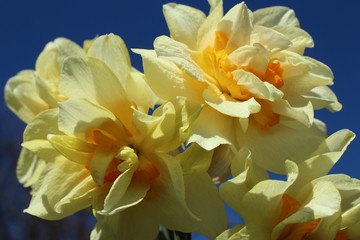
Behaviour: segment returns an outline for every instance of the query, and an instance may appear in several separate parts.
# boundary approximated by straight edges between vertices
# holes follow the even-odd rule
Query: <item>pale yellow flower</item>
[[[331,70],[323,64],[311,58],[302,56],[305,48],[313,45],[311,37],[299,27],[299,23],[292,10],[284,7],[273,7],[251,12],[244,3],[237,4],[223,16],[222,1],[210,1],[211,9],[209,16],[205,16],[201,11],[184,5],[170,3],[164,6],[164,14],[172,37],[160,36],[154,42],[155,50],[133,50],[143,56],[145,74],[152,89],[161,99],[169,99],[175,95],[184,96],[203,105],[203,109],[193,127],[190,142],[196,142],[206,149],[213,149],[222,144],[234,144],[237,148],[246,147],[253,153],[253,158],[261,167],[277,172],[284,172],[284,161],[288,158],[298,161],[305,159],[326,137],[324,125],[314,119],[314,110],[326,107],[332,111],[338,111],[341,107],[333,93],[326,85],[331,85],[333,77]],[[267,157],[266,163],[260,159]]]
[[[360,191],[360,180],[354,179],[342,174],[326,175],[341,156],[354,137],[353,133],[347,130],[342,130],[332,135],[313,153],[312,157],[298,164],[288,160],[286,161],[287,181],[271,180],[264,180],[264,177],[257,175],[251,162],[249,154],[244,156],[248,158],[245,171],[239,171],[238,162],[232,168],[233,178],[220,186],[220,192],[225,201],[244,218],[245,226],[240,225],[226,231],[216,239],[220,240],[231,239],[278,240],[317,239],[358,239],[360,235],[359,227]]]
[[[186,232],[198,232],[213,238],[226,228],[226,219],[223,204],[211,179],[206,172],[210,164],[212,153],[204,150],[195,144],[182,154],[175,156],[168,154],[181,145],[187,139],[190,122],[198,114],[199,106],[186,101],[180,97],[164,103],[154,111],[152,115],[147,114],[148,108],[154,106],[156,99],[150,92],[141,74],[132,71],[128,61],[126,48],[122,48],[119,36],[108,35],[97,38],[90,47],[85,58],[71,57],[65,60],[59,82],[59,88],[69,100],[59,103],[59,109],[55,108],[40,113],[29,123],[25,131],[23,146],[48,162],[38,181],[33,185],[32,198],[30,205],[26,212],[47,219],[59,219],[91,206],[98,222],[92,234],[92,239],[154,239],[159,231],[159,224],[171,229]]]
[[[48,43],[38,57],[35,66],[35,70],[23,70],[7,81],[4,92],[6,105],[22,120],[26,123],[30,122],[35,116],[41,112],[50,108],[57,107],[57,102],[62,101],[67,99],[59,92],[58,83],[64,59],[70,56],[84,56],[84,52],[80,46],[73,42],[65,38],[58,38]],[[17,169],[17,175],[19,182],[26,186],[30,186],[37,181],[40,174],[46,163],[25,149],[22,149],[18,162]]]
[[[120,37],[110,34],[111,35],[98,37],[93,40],[84,41],[84,50],[79,46],[70,40],[63,38],[59,38],[52,42],[48,43],[37,59],[35,71],[28,70],[21,72],[9,80],[5,88],[5,97],[8,107],[23,120],[28,122],[41,112],[50,108],[56,108],[59,102],[65,101],[70,98],[79,98],[76,89],[67,89],[66,84],[67,78],[66,72],[62,75],[65,60],[70,57],[89,57],[99,59],[109,66],[118,79],[123,82],[123,85],[126,91],[130,89],[137,89],[137,91],[131,95],[131,100],[136,102],[146,108],[153,107],[157,99],[147,85],[143,84],[144,80],[142,74],[132,69],[131,66],[127,48],[123,41]],[[30,186],[38,180],[39,175],[46,164],[43,160],[34,155],[26,149],[22,149],[18,162],[17,169],[17,175],[20,182],[26,186]]]

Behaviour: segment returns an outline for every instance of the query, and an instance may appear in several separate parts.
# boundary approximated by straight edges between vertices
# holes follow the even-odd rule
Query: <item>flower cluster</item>
[[[360,238],[360,181],[343,174],[332,175],[328,174],[354,137],[352,132],[345,129],[328,136],[325,124],[314,117],[314,110],[325,108],[333,112],[339,111],[342,106],[328,86],[333,84],[332,71],[324,64],[304,55],[305,48],[314,46],[311,36],[299,27],[299,22],[292,10],[285,7],[269,7],[252,12],[241,2],[224,14],[221,0],[209,0],[210,10],[208,16],[196,8],[174,3],[164,4],[163,11],[171,35],[155,38],[153,50],[133,49],[143,60],[143,73],[132,67],[126,45],[118,35],[110,34],[85,41],[83,47],[65,38],[58,38],[46,45],[37,60],[35,70],[23,70],[10,79],[5,88],[5,97],[8,107],[27,124],[17,168],[18,179],[25,187],[31,187],[32,200],[25,212],[44,219],[53,220],[64,218],[80,210],[89,209],[97,220],[90,239],[155,239],[161,227],[185,233],[196,232],[216,240],[257,239],[261,240],[320,239],[340,240]],[[224,201],[243,218],[245,224],[228,229]],[[270,179],[268,172],[287,175],[287,181]]]

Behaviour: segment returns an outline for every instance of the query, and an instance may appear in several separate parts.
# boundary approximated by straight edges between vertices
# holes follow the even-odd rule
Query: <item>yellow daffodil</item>
[[[25,131],[23,146],[48,162],[38,181],[33,185],[32,200],[26,212],[47,219],[59,219],[91,206],[98,222],[92,234],[92,239],[155,239],[161,225],[171,229],[186,232],[198,232],[212,238],[225,229],[226,221],[223,204],[211,179],[207,173],[212,157],[212,153],[204,150],[195,144],[181,154],[175,156],[168,154],[180,146],[187,139],[190,123],[198,114],[199,106],[179,97],[165,102],[149,116],[148,111],[149,107],[153,107],[157,99],[149,90],[141,74],[131,70],[126,48],[119,37],[112,35],[98,37],[89,47],[86,57],[69,57],[64,61],[58,88],[69,100],[58,103],[60,107],[41,112],[29,123]]]
[[[360,206],[360,180],[354,179],[342,174],[326,175],[341,156],[350,142],[354,138],[354,134],[346,129],[332,135],[313,153],[312,157],[298,164],[288,160],[286,161],[287,181],[273,180],[265,180],[254,171],[249,155],[243,155],[248,158],[245,171],[239,171],[238,162],[232,167],[232,172],[235,177],[220,186],[220,193],[226,202],[244,218],[245,226],[240,225],[226,231],[216,239],[220,240],[231,239],[277,240],[318,239],[356,239],[360,237],[358,227],[360,223],[358,217]]]
[[[326,137],[323,124],[314,119],[314,110],[325,107],[332,111],[339,111],[341,107],[333,93],[327,86],[332,84],[333,74],[327,66],[311,58],[302,56],[305,48],[313,46],[312,37],[299,27],[299,23],[292,10],[284,7],[273,7],[251,12],[244,3],[240,3],[223,15],[222,1],[209,1],[211,8],[209,16],[196,9],[183,5],[171,3],[164,6],[164,14],[172,37],[160,36],[154,42],[155,50],[133,50],[143,56],[145,74],[152,89],[161,99],[169,99],[175,95],[184,96],[204,106],[193,128],[189,142],[196,142],[206,149],[213,149],[222,144],[233,144],[238,148],[245,147],[251,150],[254,161],[262,167],[277,172],[284,173],[284,161],[291,157],[295,162],[306,158]]]
[[[10,79],[6,84],[4,93],[7,106],[22,120],[26,123],[30,122],[35,116],[41,112],[50,108],[57,107],[57,102],[62,101],[67,99],[59,92],[58,83],[64,59],[70,56],[84,56],[84,52],[80,46],[73,42],[65,38],[57,38],[52,42],[48,43],[40,54],[36,61],[35,70],[23,70]],[[25,149],[22,148],[18,163],[17,174],[20,183],[27,187],[31,185],[38,180],[39,175],[44,168],[46,163]]]

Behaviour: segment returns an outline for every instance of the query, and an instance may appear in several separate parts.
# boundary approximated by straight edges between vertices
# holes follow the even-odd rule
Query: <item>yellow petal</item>
[[[202,172],[207,172],[208,169],[210,165],[212,156],[213,155],[213,151],[207,151],[196,144],[193,144],[183,152],[176,156],[179,160],[181,164],[184,174],[191,174],[195,172],[201,173]]]
[[[33,186],[32,197],[29,207],[24,211],[28,213],[47,220],[55,220],[63,218],[72,214],[91,205],[93,196],[96,189],[96,185],[93,181],[87,169],[82,165],[77,164],[64,159],[63,160],[48,164],[42,174],[40,181]]]
[[[255,11],[254,12],[253,14],[254,18],[253,23],[257,25],[262,25],[268,27],[273,27],[277,25],[282,25],[299,27],[299,22],[295,15],[294,11],[293,10],[286,7],[278,6],[274,7],[263,8]]]
[[[242,46],[238,48],[234,51],[228,55],[228,59],[230,60],[232,64],[234,64],[238,67],[245,67],[250,69],[254,72],[260,75],[265,75],[267,69],[269,64],[270,56],[270,51],[266,49],[263,45],[254,42],[253,46],[245,45],[247,46]]]
[[[240,203],[246,193],[250,191],[255,185],[261,181],[268,179],[268,177],[265,171],[260,169],[253,163],[249,157],[249,153],[246,149],[242,149],[239,153],[238,158],[234,158],[232,162],[232,170],[233,178],[224,183],[220,185],[220,195],[232,209],[239,213],[243,212],[242,211],[242,207]],[[240,169],[236,165],[241,165],[243,170],[241,172],[237,171]],[[235,173],[238,172],[238,174]]]
[[[221,0],[210,0],[208,1],[211,6],[210,14],[209,15],[204,21],[200,27],[198,31],[197,44],[198,50],[202,50],[208,46],[210,46],[213,44],[213,40],[215,35],[216,27],[218,23],[223,16],[223,1]]]
[[[128,51],[126,46],[123,40],[119,36],[112,34],[103,35],[95,39],[91,45],[87,53],[87,56],[95,58],[100,60],[105,63],[122,83],[124,84],[131,70],[130,59]]]
[[[255,25],[254,28],[254,33],[251,38],[251,42],[252,44],[257,43],[261,44],[271,51],[271,52],[275,52],[287,49],[292,45],[292,43],[289,38],[288,38],[284,35],[281,33],[270,28],[264,27],[259,25]]]
[[[192,49],[196,49],[197,37],[197,33],[200,26],[205,18],[205,14],[201,11],[197,9],[180,4],[170,3],[163,6],[163,11],[170,33],[171,38],[177,41],[184,43]]]
[[[94,58],[89,57],[85,60],[80,58],[68,58],[64,63],[62,74],[59,84],[59,88],[70,98],[85,98],[106,108],[112,112],[116,116],[120,119],[123,124],[130,128],[132,127],[131,122],[131,105],[128,100],[124,89],[120,81],[106,64],[99,60]]]
[[[114,150],[105,149],[101,148],[97,148],[94,153],[91,161],[90,168],[90,172],[92,177],[96,183],[102,186],[104,183],[105,179],[106,171],[108,167],[115,157],[116,153]]]
[[[341,196],[341,224],[340,228],[345,228],[355,226],[359,221],[358,217],[360,213],[360,200],[359,196],[360,186],[360,180],[351,177],[343,174],[332,174],[330,175],[326,175],[314,180],[313,183],[320,181],[328,181],[334,184]]]
[[[306,99],[300,98],[296,99],[292,99],[288,101],[283,99],[280,99],[272,103],[271,102],[271,107],[274,113],[280,114],[281,116],[285,116],[298,121],[305,125],[305,126],[310,127],[313,122],[314,118],[314,111],[312,103]]]
[[[337,98],[333,91],[328,87],[326,86],[319,86],[312,89],[307,93],[305,94],[305,98],[310,100],[315,110],[320,109],[326,107],[329,111],[334,112],[341,111],[342,107],[341,103],[339,103]]]
[[[194,79],[201,82],[206,82],[205,77],[203,72],[199,68],[197,64],[193,59],[193,55],[196,55],[197,52],[190,50],[188,46],[180,42],[178,42],[168,37],[164,36],[161,36],[155,39],[154,44],[155,50],[158,57],[169,59],[188,75]]]
[[[9,79],[5,86],[4,95],[7,106],[22,120],[27,123],[31,121],[35,116],[37,114],[42,111],[47,109],[48,105],[36,94],[36,90],[33,81],[34,71],[29,70],[25,70],[20,72],[13,77]]]
[[[311,155],[312,157],[306,160],[299,163],[298,166],[300,171],[307,174],[301,174],[295,183],[292,185],[291,190],[296,192],[304,183],[312,181],[312,180],[328,174],[331,169],[334,165],[340,158],[343,154],[355,136],[351,131],[345,129],[337,132],[333,134],[323,141]]]
[[[172,139],[176,129],[175,125],[176,115],[174,106],[171,102],[167,102],[155,111],[152,116],[135,110],[134,112],[133,119],[135,125],[139,132],[138,134],[137,145],[142,149],[148,151],[151,149],[161,149],[164,145],[165,149],[167,144]],[[172,150],[180,145],[181,143],[179,140],[175,147],[168,150]]]
[[[203,83],[192,79],[184,73],[172,62],[168,60],[161,58],[157,58],[154,52],[150,52],[141,50],[137,50],[134,52],[141,54],[143,59],[144,71],[150,86],[157,95],[161,98],[165,100],[169,100],[176,96],[184,96],[199,103],[203,102],[201,94],[206,85]]]
[[[153,108],[155,105],[160,103],[159,97],[155,94],[149,86],[146,81],[147,81],[144,75],[138,72],[131,72],[129,76],[126,80],[125,88],[126,92],[127,92],[132,94],[128,94],[128,98],[130,102],[135,102],[138,108],[138,109],[142,108],[145,113],[149,108]],[[133,90],[136,89],[136,91]]]
[[[260,111],[261,106],[253,97],[248,100],[244,101],[236,101],[236,100],[226,96],[225,94],[219,95],[210,89],[206,89],[203,93],[203,97],[206,103],[211,107],[228,117],[228,116],[242,118],[249,118],[250,114],[255,113]]]
[[[254,186],[243,198],[239,203],[241,207],[241,212],[239,212],[243,218],[246,224],[247,230],[251,236],[255,239],[271,239],[271,229],[276,225],[278,220],[275,216],[277,216],[279,211],[278,207],[281,202],[283,194],[289,186],[289,183],[275,180],[266,180],[268,181],[263,181]]]
[[[92,155],[96,147],[95,145],[88,143],[82,141],[74,137],[63,135],[51,135],[47,137],[49,141],[55,149],[68,159],[77,163],[86,165],[90,163]]]
[[[196,120],[192,128],[191,137],[189,138],[189,142],[195,142],[205,149],[210,151],[221,144],[229,144],[235,142],[235,137],[233,129],[233,120],[215,110],[210,107],[205,105],[200,113],[199,117]]]
[[[58,117],[58,109],[50,109],[45,111],[44,111],[37,115],[27,126],[24,132],[24,141],[22,146],[28,149],[34,153],[39,157],[46,161],[53,161],[59,157],[59,152],[55,150],[52,146],[47,140],[48,134],[62,134],[62,132],[58,130],[58,123],[57,125]]]
[[[233,72],[231,73],[233,74],[235,81],[236,79],[237,86],[243,87],[245,89],[250,93],[256,98],[261,99],[265,99],[270,101],[274,101],[280,98],[284,95],[282,91],[278,90],[275,86],[267,82],[265,82],[261,80],[253,74],[250,72],[240,69]]]
[[[325,85],[331,85],[332,83],[333,75],[329,67],[313,59],[306,57],[301,56],[295,53],[288,51],[283,51],[277,55],[283,70],[283,78],[284,84],[281,89],[285,94],[285,98],[289,99],[289,98],[300,95],[305,94],[309,91],[315,87]]]
[[[17,177],[20,183],[24,185],[24,187],[28,187],[32,185],[39,180],[39,178],[42,172],[46,165],[46,162],[38,157],[32,152],[25,148],[24,147],[21,151],[18,161],[17,165],[16,170]]]
[[[285,160],[289,159],[296,162],[303,161],[308,158],[325,139],[326,137],[325,133],[318,129],[317,124],[314,124],[309,128],[294,120],[289,124],[283,121],[268,131],[262,131],[251,121],[249,125],[246,134],[238,134],[238,139],[239,145],[248,148],[252,154],[252,160],[261,167],[277,173],[284,173],[285,170],[284,165]],[[302,148],[302,152],[298,150]]]
[[[97,219],[98,221],[91,233],[90,239],[93,240],[125,239],[155,239],[159,231],[159,223],[155,221],[152,217],[145,212],[144,206],[140,204],[135,206],[134,206],[116,214],[108,216],[98,216]]]
[[[242,3],[238,4],[229,10],[219,23],[218,22],[217,30],[223,32],[229,39],[226,48],[227,52],[232,52],[240,46],[249,45],[251,33],[253,29],[252,22],[252,15],[251,11],[247,8],[246,4],[242,2]]]
[[[109,193],[105,199],[104,205],[104,209],[97,213],[105,215],[111,215],[116,214],[134,206],[140,203],[145,197],[151,186],[147,182],[143,182],[133,177],[133,175],[135,168],[131,168],[133,169],[129,169],[121,174],[114,183],[109,192]]]
[[[186,201],[188,206],[194,215],[195,214],[200,220],[195,227],[190,232],[196,232],[206,236],[212,239],[214,238],[226,229],[227,224],[227,220],[223,203],[223,201],[221,200],[216,187],[209,175],[205,172],[200,173],[194,172],[193,174],[189,174],[184,176],[184,181],[186,188]],[[206,201],[206,204],[203,202]]]
[[[301,208],[293,214],[281,222],[275,227],[273,231],[272,238],[276,239],[280,235],[282,230],[286,225],[291,224],[295,224],[308,223],[318,219],[329,217],[337,213],[340,209],[341,197],[335,186],[331,182],[323,181],[315,183],[310,193],[305,194],[306,199],[301,199],[301,195],[296,198],[301,202],[301,200],[307,200]],[[306,231],[308,229],[302,229],[301,225],[295,226],[291,233],[294,237],[298,234],[302,234],[302,231]],[[310,195],[312,199],[308,199]],[[298,194],[302,194],[301,192]]]
[[[85,99],[75,99],[60,103],[59,118],[59,128],[65,133],[70,136],[75,136],[85,141],[92,141],[90,134],[97,130],[103,131],[113,138],[115,143],[116,139],[120,141],[124,133],[122,133],[122,125],[113,114],[113,113],[105,108],[95,104]]]
[[[199,220],[191,211],[187,205],[185,195],[186,187],[184,183],[183,174],[179,162],[169,155],[163,154],[158,154],[160,155],[151,159],[156,162],[156,167],[161,175],[153,182],[151,190],[146,200],[142,202],[146,211],[152,218],[156,222],[170,229],[175,229],[184,232],[191,232],[194,228],[194,224],[196,225]]]
[[[311,48],[315,45],[314,44],[312,37],[306,32],[300,28],[298,27],[283,25],[278,25],[271,28],[281,33],[287,37],[292,42],[292,46],[290,46],[287,50],[295,52],[301,55],[303,55],[305,50],[305,48]]]
[[[42,159],[48,162],[52,162],[56,160],[58,160],[63,157],[62,156],[47,140],[41,139],[37,139],[28,141],[22,143],[22,147],[23,147],[35,154],[37,157]]]

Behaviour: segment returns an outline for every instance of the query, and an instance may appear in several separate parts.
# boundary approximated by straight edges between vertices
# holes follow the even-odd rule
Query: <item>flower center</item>
[[[229,54],[226,49],[228,38],[224,32],[217,31],[215,35],[214,47],[208,46],[197,60],[198,63],[207,74],[207,78],[210,83],[214,85],[220,90],[219,94],[223,94],[225,95],[234,101],[245,101],[254,97],[261,106],[261,111],[252,115],[253,118],[257,123],[261,130],[268,130],[280,122],[280,115],[273,113],[271,106],[267,100],[256,98],[245,86],[238,84],[233,75],[233,71],[241,69],[253,74],[263,82],[267,82],[279,89],[283,86],[283,82],[282,77],[283,71],[278,60],[271,60],[268,65],[265,73],[259,73],[255,71],[248,66],[239,66],[231,62],[228,57]]]
[[[138,156],[134,149],[128,146],[125,146],[120,149],[120,151],[108,166],[104,178],[104,182],[111,182],[115,181],[117,177],[119,177],[122,173],[131,168],[136,168],[133,175],[132,179],[138,181],[151,185],[156,178],[160,175],[154,163],[141,156],[142,155]]]

